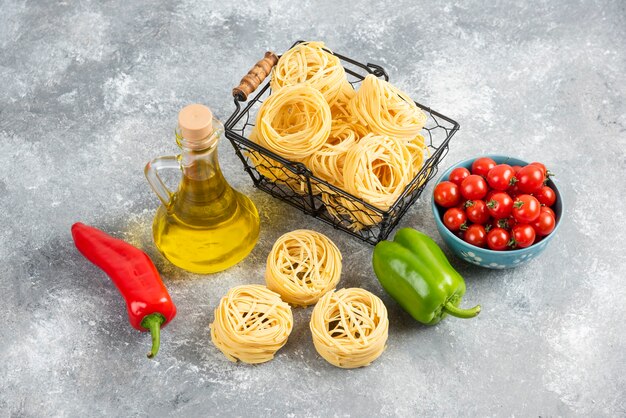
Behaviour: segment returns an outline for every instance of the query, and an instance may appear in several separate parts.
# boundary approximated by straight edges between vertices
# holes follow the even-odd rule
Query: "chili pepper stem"
[[[480,313],[481,309],[480,305],[476,305],[475,307],[468,309],[463,309],[456,306],[450,301],[443,306],[444,311],[453,316],[460,318],[472,318],[476,316]]]
[[[158,313],[154,313],[145,316],[141,322],[141,326],[149,330],[151,334],[152,340],[152,344],[151,351],[147,355],[148,358],[153,358],[158,352],[160,345],[160,333],[161,325],[165,322],[165,318],[162,314]]]

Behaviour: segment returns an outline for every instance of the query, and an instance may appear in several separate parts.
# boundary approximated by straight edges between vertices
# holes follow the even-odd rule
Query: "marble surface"
[[[389,1],[211,2],[197,0],[149,1],[42,1],[0,0],[0,259],[2,263],[0,278],[0,416],[9,416],[513,416],[626,416],[626,365],[624,203],[626,192],[626,9],[624,1],[460,2]],[[221,163],[229,182],[252,197],[262,216],[261,241],[247,259],[229,271],[209,276],[195,276],[174,268],[158,254],[151,239],[150,224],[159,202],[144,180],[143,165],[153,157],[177,152],[172,134],[179,108],[194,101],[209,104],[223,120],[233,111],[230,89],[267,48],[283,52],[296,39],[323,40],[338,52],[386,67],[392,81],[416,99],[460,121],[461,128],[442,167],[473,155],[494,152],[545,162],[555,173],[566,202],[566,214],[557,236],[542,256],[512,271],[489,271],[452,259],[467,283],[466,305],[481,303],[484,311],[474,320],[449,319],[432,329],[415,323],[381,290],[370,265],[371,247],[306,216],[254,189],[227,140],[220,143]],[[257,367],[230,363],[210,342],[208,326],[219,298],[233,285],[263,282],[264,262],[274,240],[282,233],[305,225],[329,235],[345,254],[342,286],[360,286],[380,296],[388,307],[391,325],[387,351],[369,368],[348,371],[335,368],[316,355],[308,328],[311,309],[295,309],[295,330],[275,360]],[[161,352],[153,362],[144,358],[150,339],[130,328],[122,302],[110,281],[74,249],[69,226],[77,220],[96,226],[143,248],[155,261],[178,307],[178,316],[164,331]],[[442,242],[437,234],[427,198],[423,196],[407,214],[400,225],[416,227]]]

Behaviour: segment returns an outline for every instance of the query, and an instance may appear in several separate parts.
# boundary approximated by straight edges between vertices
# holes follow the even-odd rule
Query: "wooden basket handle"
[[[273,51],[267,51],[263,59],[257,62],[253,68],[242,78],[238,86],[233,89],[232,94],[239,101],[246,101],[248,97],[264,80],[270,74],[271,70],[278,61],[278,57]]]

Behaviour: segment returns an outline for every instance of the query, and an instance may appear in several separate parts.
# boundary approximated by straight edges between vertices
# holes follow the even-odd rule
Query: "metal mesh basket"
[[[302,163],[290,161],[248,139],[260,106],[271,92],[268,80],[260,80],[261,84],[256,94],[248,101],[241,95],[235,95],[235,110],[225,124],[225,135],[230,141],[256,187],[285,202],[329,224],[371,244],[375,244],[387,237],[413,202],[420,196],[428,181],[436,175],[439,161],[447,154],[450,140],[459,128],[459,123],[417,102],[415,103],[427,114],[428,119],[422,133],[427,147],[427,156],[421,169],[392,206],[386,211],[377,208],[357,197],[317,177]],[[388,75],[382,67],[370,63],[364,64],[333,52],[341,61],[347,74],[349,82],[356,88],[366,75],[371,74],[388,81]],[[298,41],[294,45],[304,41]]]

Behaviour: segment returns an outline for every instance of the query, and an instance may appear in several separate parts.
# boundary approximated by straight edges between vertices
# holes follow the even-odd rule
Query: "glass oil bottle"
[[[181,155],[157,158],[146,164],[145,173],[149,184],[162,202],[153,220],[153,235],[156,246],[163,255],[176,266],[191,272],[202,274],[212,273],[227,269],[245,258],[256,244],[259,233],[259,216],[256,208],[248,197],[233,189],[226,181],[222,174],[217,157],[217,145],[224,128],[207,107],[199,104],[191,104],[179,112],[176,140],[181,150]],[[157,173],[160,169],[182,169],[182,178],[177,190],[171,193]]]

